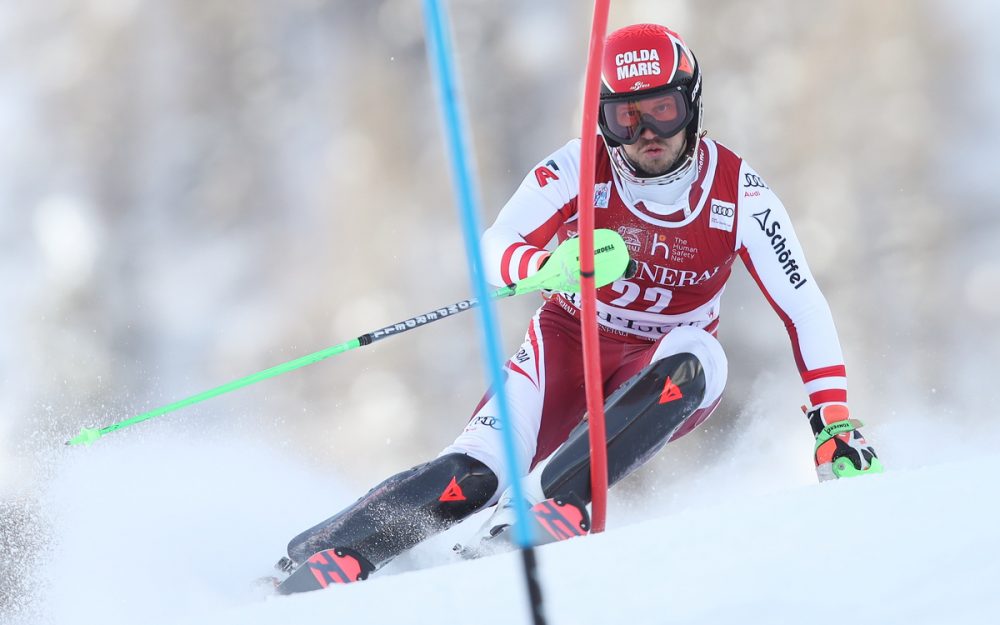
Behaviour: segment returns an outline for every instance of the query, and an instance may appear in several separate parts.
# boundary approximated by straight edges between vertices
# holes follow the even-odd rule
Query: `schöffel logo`
[[[769,239],[770,245],[775,255],[790,283],[796,290],[808,281],[799,273],[800,267],[793,255],[792,249],[788,249],[788,239],[778,232],[782,229],[782,223],[772,217],[770,207],[752,215],[759,225],[761,230]]]
[[[745,173],[744,178],[745,176],[744,188],[758,187],[760,188],[769,189],[769,188],[759,175],[749,173]]]
[[[735,215],[735,204],[713,199],[711,202],[711,211],[709,227],[722,230],[729,232],[733,231]]]

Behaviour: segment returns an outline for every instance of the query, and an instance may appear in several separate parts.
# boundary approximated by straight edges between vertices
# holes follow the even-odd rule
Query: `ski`
[[[585,535],[590,531],[590,518],[585,504],[572,493],[566,497],[553,497],[534,504],[528,512],[529,534],[532,546],[539,546]],[[499,520],[495,523],[487,522],[478,540],[469,545],[456,544],[453,550],[464,559],[474,559],[516,549],[517,545],[511,523]],[[504,513],[490,518],[494,519],[510,517]]]
[[[291,572],[290,576],[276,586],[276,591],[280,594],[291,594],[323,589],[333,585],[352,583],[366,579],[369,574],[374,571],[374,567],[362,556],[353,550],[345,548],[335,548],[317,552]]]
[[[576,495],[571,494],[565,498],[550,498],[536,504],[530,509],[531,517],[533,545],[540,545],[585,535],[590,531],[590,519],[585,505]]]

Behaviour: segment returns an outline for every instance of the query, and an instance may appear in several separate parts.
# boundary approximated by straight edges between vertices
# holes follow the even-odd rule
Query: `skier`
[[[738,255],[789,332],[794,358],[811,405],[805,412],[817,441],[813,455],[820,480],[882,471],[882,465],[849,416],[845,366],[831,311],[808,266],[786,210],[772,189],[742,158],[702,132],[701,67],[681,36],[663,26],[637,23],[609,34],[603,59],[594,195],[595,227],[613,229],[622,235],[636,264],[635,274],[597,290],[602,375],[607,401],[609,482],[614,484],[668,442],[684,435],[706,420],[720,402],[727,377],[727,358],[716,336],[722,292]],[[531,319],[522,347],[507,363],[505,386],[519,462],[513,470],[504,461],[496,400],[487,392],[462,433],[436,459],[388,478],[342,512],[293,538],[279,567],[289,572],[319,550],[335,548],[352,573],[348,582],[363,577],[427,537],[499,501],[481,536],[487,540],[511,524],[510,481],[524,476],[529,505],[554,496],[582,507],[590,498],[578,295],[552,292]],[[576,235],[581,140],[574,139],[546,158],[528,174],[482,238],[490,282],[502,287],[537,272],[548,256],[547,247]],[[654,386],[640,384],[654,369],[659,373]],[[587,529],[577,516],[579,533]]]

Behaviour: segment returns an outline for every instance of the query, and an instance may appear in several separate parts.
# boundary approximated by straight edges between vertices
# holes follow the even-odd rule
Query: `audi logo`
[[[754,174],[746,173],[745,176],[745,181],[744,188],[756,187],[768,189],[769,188],[760,177]]]
[[[733,217],[735,212],[734,208],[726,206],[716,204],[712,204],[711,209],[712,214],[721,216],[729,218]]]

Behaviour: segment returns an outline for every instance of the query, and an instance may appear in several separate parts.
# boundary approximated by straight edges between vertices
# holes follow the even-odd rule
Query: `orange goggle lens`
[[[625,100],[615,100],[602,103],[602,131],[612,139],[624,144],[631,144],[636,142],[644,129],[648,128],[661,137],[672,136],[684,128],[690,120],[690,108],[682,90],[672,90],[641,98]]]

